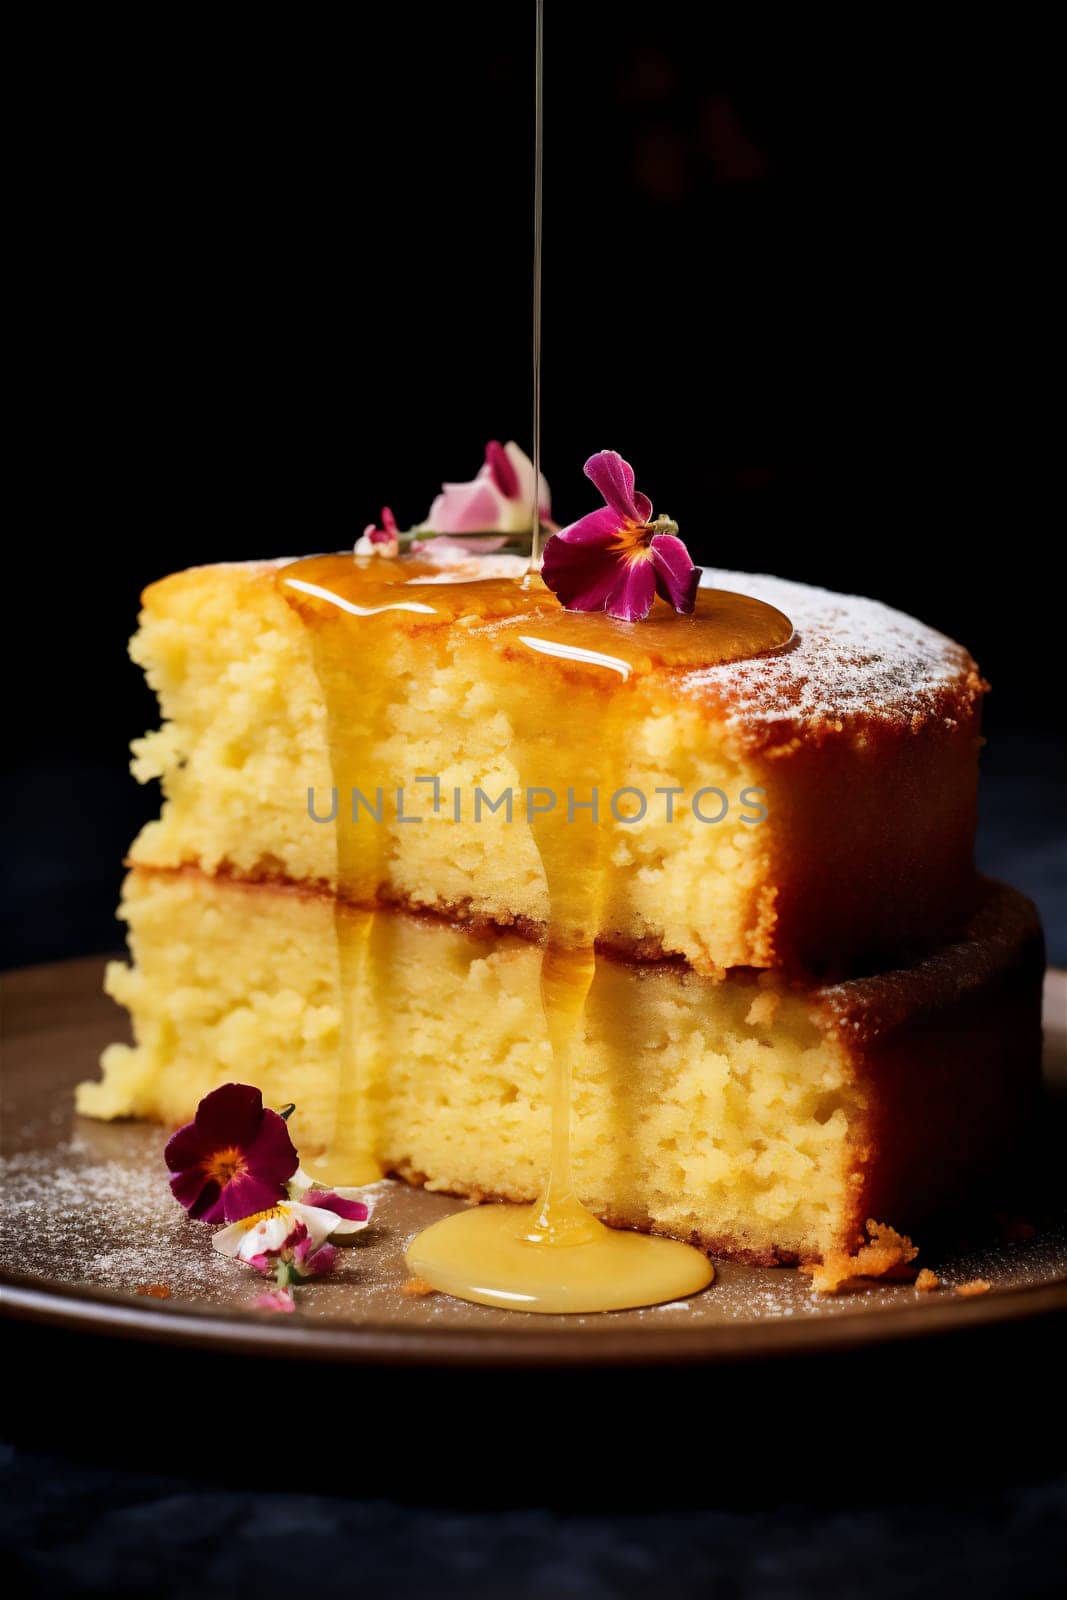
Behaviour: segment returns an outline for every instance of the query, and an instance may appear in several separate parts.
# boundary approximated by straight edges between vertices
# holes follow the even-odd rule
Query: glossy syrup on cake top
[[[982,681],[967,652],[927,627],[878,604],[772,579],[712,571],[711,586],[765,599],[795,626],[791,641],[747,662],[670,666],[653,649],[657,622],[623,625],[602,617],[565,617],[564,626],[598,630],[591,648],[630,669],[628,677],[608,666],[596,676],[598,700],[627,706],[626,781],[651,798],[646,817],[616,825],[598,939],[622,954],[682,957],[700,971],[747,966],[847,972],[929,945],[959,925],[973,892],[973,848]],[[336,839],[307,813],[309,790],[327,804],[332,783],[326,716],[307,629],[278,582],[308,569],[305,562],[200,567],[150,587],[133,651],[160,694],[164,727],[135,745],[137,776],[162,776],[167,804],[133,846],[133,861],[335,889],[338,879]],[[402,627],[357,629],[349,693],[372,699],[388,685],[383,738],[372,762],[387,793],[421,773],[444,774],[443,804],[417,827],[384,818],[376,896],[391,903],[543,933],[550,913],[544,871],[525,816],[454,814],[452,793],[521,788],[507,711],[493,673],[509,656],[528,658],[531,684],[544,686],[547,740],[556,740],[559,759],[582,766],[590,744],[568,689],[579,670],[520,641],[551,638],[561,612],[552,596],[511,586],[508,615],[485,615],[495,583],[470,584],[470,571],[516,572],[513,557],[433,567],[381,562],[392,599],[434,609],[397,613]],[[458,572],[483,598],[465,620],[447,620],[443,595]],[[696,819],[690,801],[708,785],[729,796],[729,814],[715,826]],[[767,818],[754,826],[740,796],[759,790]],[[669,823],[657,789],[672,786],[684,796]]]

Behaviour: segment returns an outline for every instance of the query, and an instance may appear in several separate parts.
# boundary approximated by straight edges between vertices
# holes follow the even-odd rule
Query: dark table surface
[[[21,1328],[8,1334],[3,1502],[5,1573],[20,1593],[224,1597],[306,1584],[317,1595],[580,1597],[754,1595],[1041,1595],[1060,1591],[1067,1554],[1067,1471],[1063,1456],[1063,1317],[1020,1328],[978,1331],[907,1348],[705,1371],[516,1375],[308,1368],[87,1341]]]
[[[1067,1457],[1064,1450],[1064,1318],[954,1337],[903,1348],[724,1370],[538,1375],[372,1372],[231,1360],[6,1326],[0,1541],[10,1593],[220,1597],[306,1585],[317,1595],[623,1596],[1036,1595],[1060,1593],[1067,1564]],[[1063,850],[1062,753],[1050,741],[1026,739],[985,768],[979,862],[1034,895],[1043,912],[1052,960],[1067,965],[1067,859]]]

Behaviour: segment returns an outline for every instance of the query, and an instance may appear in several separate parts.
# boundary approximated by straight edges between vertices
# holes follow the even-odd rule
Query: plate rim
[[[30,1276],[4,1274],[0,1279],[0,1318],[63,1330],[220,1353],[391,1367],[637,1367],[658,1365],[664,1360],[687,1365],[730,1364],[797,1356],[822,1356],[1067,1313],[1067,1280],[1001,1290],[984,1297],[961,1298],[951,1293],[885,1309],[876,1317],[858,1309],[824,1321],[814,1341],[809,1318],[769,1318],[748,1328],[744,1341],[737,1341],[735,1326],[649,1328],[637,1342],[630,1330],[612,1335],[609,1321],[602,1336],[555,1327],[503,1329],[398,1328],[329,1321],[280,1321],[268,1313],[233,1313],[183,1303],[167,1309],[134,1297],[89,1286],[50,1284]]]

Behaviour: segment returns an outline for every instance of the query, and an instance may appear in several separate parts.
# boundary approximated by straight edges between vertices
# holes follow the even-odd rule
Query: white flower
[[[312,1251],[323,1245],[342,1220],[337,1214],[318,1206],[282,1202],[266,1211],[254,1214],[222,1229],[213,1236],[213,1247],[226,1256],[239,1259],[251,1265],[257,1265],[263,1257],[281,1252],[301,1226],[305,1229]]]

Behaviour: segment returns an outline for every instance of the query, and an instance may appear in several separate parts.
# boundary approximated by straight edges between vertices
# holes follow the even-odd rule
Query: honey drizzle
[[[365,816],[357,821],[351,796],[358,789],[374,805],[376,789],[385,787],[383,775],[367,773],[367,752],[380,734],[388,705],[388,679],[373,670],[375,648],[388,628],[388,618],[397,614],[389,600],[369,594],[367,606],[315,581],[317,562],[299,563],[300,577],[289,567],[278,574],[283,594],[305,622],[326,715],[332,777],[336,792],[337,893],[334,904],[341,1016],[333,1129],[325,1152],[304,1162],[310,1176],[330,1184],[357,1185],[375,1181],[383,1175],[376,1155],[368,1056],[359,1019],[372,1014],[375,998],[370,972],[370,948],[377,901],[384,872],[384,829]]]
[[[390,681],[385,658],[389,642],[459,623],[479,660],[479,675],[508,719],[520,785],[556,794],[556,805],[533,810],[530,821],[549,889],[550,920],[542,962],[541,987],[549,1044],[550,1161],[542,1195],[532,1207],[486,1206],[458,1213],[427,1229],[408,1249],[410,1271],[442,1291],[496,1306],[547,1312],[617,1309],[683,1297],[703,1289],[714,1274],[701,1252],[674,1241],[608,1229],[581,1204],[571,1161],[572,1087],[596,965],[594,949],[613,840],[607,798],[624,786],[635,693],[648,674],[748,657],[786,644],[792,627],[780,612],[744,596],[705,590],[692,617],[681,619],[663,607],[643,624],[620,624],[604,616],[566,613],[538,579],[424,583],[434,570],[416,561],[314,557],[279,572],[281,591],[305,621],[326,706],[333,780],[339,794],[337,931],[342,993],[340,1066],[333,1137],[314,1173],[335,1183],[360,1183],[377,1176],[373,1096],[358,1018],[378,1001],[369,979],[369,944],[384,874],[384,827],[352,822],[346,800],[354,788],[369,796],[391,775],[369,772],[373,745],[387,733]],[[595,788],[601,810],[590,809]]]
[[[634,671],[625,657],[569,641],[594,635],[601,646],[609,642],[593,619],[558,611],[516,637],[520,646],[537,639],[536,655],[506,645],[487,668],[498,700],[507,715],[520,787],[552,791],[557,803],[529,818],[549,890],[550,920],[541,966],[541,993],[550,1048],[546,1090],[550,1121],[550,1157],[543,1190],[533,1207],[493,1206],[455,1214],[427,1230],[408,1247],[409,1268],[440,1290],[487,1304],[539,1312],[589,1312],[652,1303],[697,1292],[712,1279],[707,1258],[685,1244],[607,1229],[582,1203],[575,1184],[571,1155],[573,1080],[579,1066],[588,997],[596,971],[594,942],[599,928],[613,834],[607,823],[608,798],[624,783],[628,729],[633,725]],[[555,675],[567,673],[565,700],[556,692]]]

